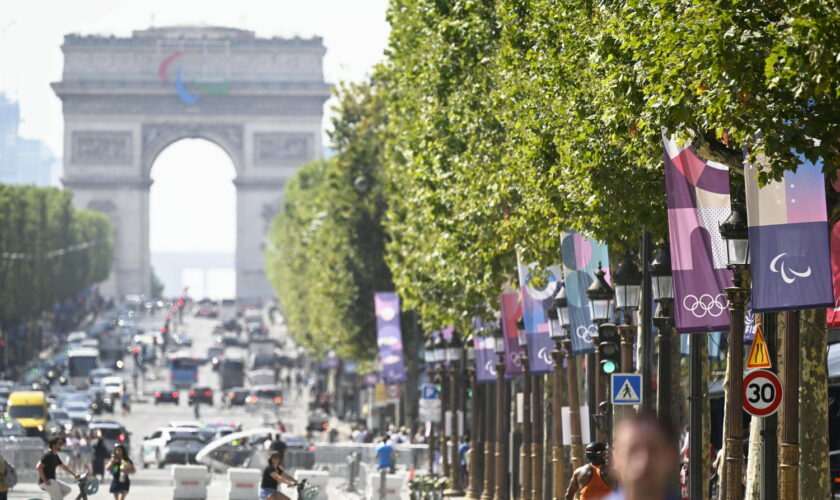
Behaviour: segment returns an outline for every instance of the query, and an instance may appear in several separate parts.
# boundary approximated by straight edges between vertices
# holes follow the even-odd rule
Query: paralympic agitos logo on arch
[[[211,84],[194,81],[189,81],[189,90],[185,81],[183,64],[178,64],[175,74],[174,82],[169,76],[170,70],[170,66],[179,61],[186,52],[181,49],[171,54],[164,59],[159,66],[158,71],[158,77],[160,81],[166,84],[174,84],[175,88],[180,100],[186,104],[193,104],[197,103],[202,95],[217,95],[227,93],[230,89],[230,81],[226,80],[217,84]]]

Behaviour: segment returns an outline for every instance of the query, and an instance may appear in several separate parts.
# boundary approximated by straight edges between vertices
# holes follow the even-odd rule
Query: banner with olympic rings
[[[729,315],[724,290],[731,284],[732,272],[727,269],[727,257],[725,244],[719,232],[719,226],[730,214],[729,170],[726,166],[715,162],[702,160],[691,147],[682,146],[663,136],[665,174],[674,295],[675,327],[678,333],[729,331]]]
[[[586,238],[575,232],[567,232],[562,235],[561,243],[563,267],[570,320],[569,332],[573,354],[582,354],[594,352],[592,337],[597,331],[597,327],[591,319],[588,299],[585,292],[594,280],[594,273],[600,263],[605,274],[606,281],[611,282],[607,246],[590,238]]]

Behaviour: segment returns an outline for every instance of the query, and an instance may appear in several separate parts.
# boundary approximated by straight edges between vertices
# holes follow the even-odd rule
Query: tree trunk
[[[749,426],[749,434],[747,448],[748,457],[747,462],[746,490],[744,500],[760,500],[761,487],[760,474],[761,452],[762,448],[761,427],[762,419],[753,417]]]
[[[828,450],[827,354],[826,314],[824,309],[803,310],[801,314],[800,353],[800,385],[799,398],[800,420],[799,436],[800,446],[800,499],[831,498]]]

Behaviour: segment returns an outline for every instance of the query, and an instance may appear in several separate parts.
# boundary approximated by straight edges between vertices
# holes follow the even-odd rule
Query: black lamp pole
[[[589,301],[591,319],[599,328],[610,319],[613,300],[615,296],[615,290],[606,282],[605,275],[600,262],[598,268],[594,273],[595,279],[589,288],[585,292]],[[595,334],[593,338],[594,353],[587,358],[587,371],[593,375],[593,384],[588,384],[590,406],[590,415],[598,415],[597,424],[597,437],[599,441],[605,442],[607,437],[605,422],[606,414],[601,407],[602,398],[604,394],[604,388],[598,356],[598,349],[599,335]],[[593,417],[592,421],[596,421]]]

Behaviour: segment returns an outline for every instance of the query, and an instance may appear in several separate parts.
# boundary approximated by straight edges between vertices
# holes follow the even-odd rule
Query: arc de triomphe
[[[267,227],[281,200],[284,184],[302,164],[320,156],[322,111],[331,87],[323,79],[322,60],[325,50],[321,38],[258,38],[250,31],[229,28],[184,26],[138,30],[128,37],[66,35],[62,48],[64,55],[63,80],[52,85],[64,106],[64,186],[73,191],[76,206],[105,212],[115,229],[115,255],[113,271],[102,290],[118,296],[150,291],[149,208],[150,171],[157,156],[169,145],[183,138],[204,138],[220,146],[230,157],[236,170],[237,212],[236,271],[237,297],[266,297],[274,295],[264,272],[263,249]]]

